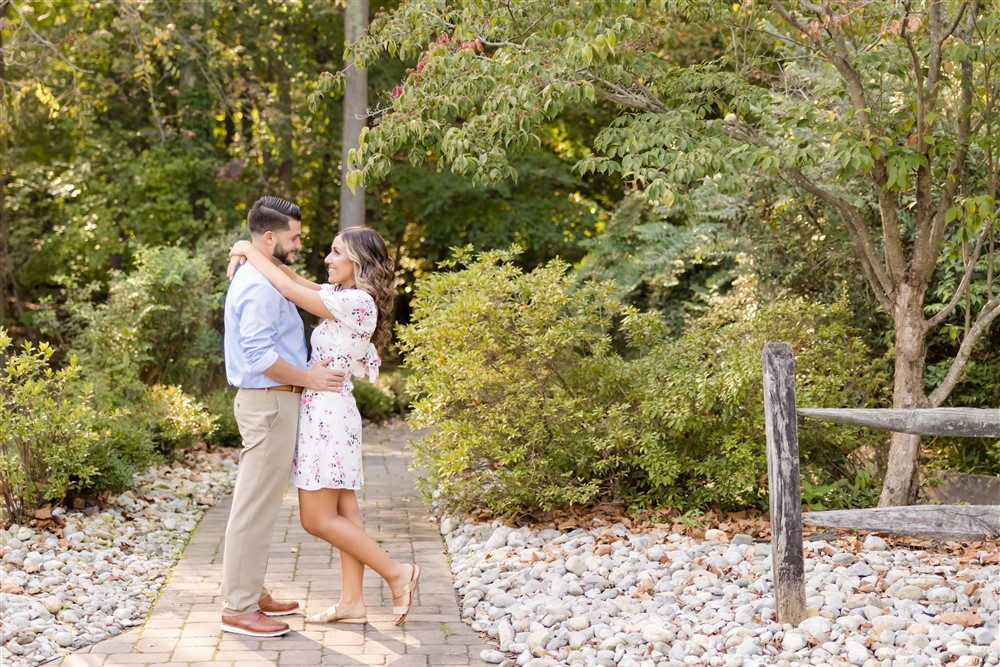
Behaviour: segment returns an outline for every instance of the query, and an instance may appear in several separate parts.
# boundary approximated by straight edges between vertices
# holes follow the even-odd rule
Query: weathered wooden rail
[[[862,510],[838,510],[806,513],[805,521],[821,526],[913,535],[928,535],[958,538],[1000,538],[1000,508],[995,506],[929,505],[912,505],[899,507],[881,507]]]
[[[801,501],[797,415],[839,423],[916,434],[1000,438],[1000,410],[949,408],[903,410],[897,409],[851,409],[845,408],[795,409],[794,364],[791,346],[786,343],[767,343],[763,351],[763,373],[773,565],[777,617],[780,622],[798,625],[806,616]],[[967,538],[1000,537],[1000,505],[964,506],[911,506],[807,513],[805,521],[817,525],[888,533],[921,534]]]
[[[856,409],[834,408],[799,408],[797,414],[836,423],[868,427],[911,434],[995,438],[1000,438],[1000,409],[942,408],[914,409]]]

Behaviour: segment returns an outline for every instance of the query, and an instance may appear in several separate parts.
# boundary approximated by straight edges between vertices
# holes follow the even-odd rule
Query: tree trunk
[[[908,409],[928,407],[923,385],[923,378],[926,354],[926,340],[927,330],[922,308],[926,286],[915,287],[902,280],[898,285],[895,296],[895,362],[893,406],[898,409]],[[914,504],[918,489],[919,435],[893,432],[891,438],[887,472],[879,502],[880,507]]]
[[[344,100],[344,115],[342,135],[341,186],[339,229],[365,224],[365,188],[359,184],[352,193],[347,184],[347,174],[349,167],[347,158],[350,150],[358,148],[360,131],[367,125],[368,90],[367,71],[357,70],[352,63],[347,64]],[[369,0],[353,0],[347,3],[345,13],[345,38],[348,43],[354,43],[362,36],[368,25]]]
[[[290,73],[290,66],[283,57],[276,57],[278,97],[280,118],[279,127],[280,145],[279,150],[281,151],[278,175],[282,190],[282,197],[293,198],[293,136],[292,103]]]
[[[6,159],[0,159],[0,266],[4,267],[0,271],[0,326],[9,327],[11,323],[7,321],[8,284],[10,287],[10,293],[14,294],[14,287],[13,262],[9,256],[6,205],[4,198],[6,187]],[[0,81],[5,81],[5,52],[3,48],[3,33],[0,31]],[[7,103],[6,86],[0,86],[0,112],[9,118],[6,107]],[[8,155],[6,146],[8,133],[0,130],[0,155]],[[5,19],[9,4],[6,0],[0,0],[0,23]],[[0,367],[6,367],[6,358],[0,351]]]

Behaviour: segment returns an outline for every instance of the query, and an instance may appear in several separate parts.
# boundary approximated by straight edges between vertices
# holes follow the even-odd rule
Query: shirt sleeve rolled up
[[[280,321],[282,296],[272,289],[266,289],[261,285],[253,285],[248,290],[243,301],[240,317],[240,339],[246,365],[251,372],[261,373],[275,363],[279,356],[276,346],[279,333],[275,323]]]

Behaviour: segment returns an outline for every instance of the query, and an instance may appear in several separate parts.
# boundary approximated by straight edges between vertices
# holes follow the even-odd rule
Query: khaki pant
[[[234,402],[234,412],[243,441],[230,516],[225,536],[221,590],[225,615],[239,615],[259,610],[258,600],[268,592],[264,585],[268,554],[274,531],[277,517],[288,482],[296,441],[300,394],[240,388]]]

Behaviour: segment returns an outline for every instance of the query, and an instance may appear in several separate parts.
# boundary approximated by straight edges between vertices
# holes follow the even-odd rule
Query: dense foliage
[[[143,248],[169,245],[191,250],[239,231],[248,204],[261,194],[280,194],[295,200],[303,209],[306,240],[305,269],[321,277],[322,261],[335,228],[338,208],[341,117],[339,99],[327,95],[310,114],[305,100],[321,82],[320,72],[343,67],[343,8],[336,3],[151,2],[121,3],[112,0],[26,3],[5,1],[3,94],[4,219],[12,220],[5,250],[13,260],[2,285],[19,320],[26,304],[60,285],[60,275],[82,286],[97,281],[102,294],[110,271],[131,266]],[[428,254],[432,265],[458,242],[472,241],[483,247],[505,246],[516,240],[543,259],[574,251],[574,239],[592,231],[602,211],[588,198],[579,199],[582,180],[571,172],[572,156],[565,153],[580,129],[567,125],[523,164],[535,177],[535,192],[511,191],[503,187],[487,193],[432,169],[402,172],[367,197],[371,223],[390,239],[409,268],[400,277],[413,281]],[[373,64],[368,75],[374,98],[385,95],[403,71],[401,64]],[[396,6],[396,0],[372,3],[374,9]]]
[[[997,315],[998,71],[998,18],[982,0],[944,0],[927,3],[667,0],[504,0],[381,0],[366,40],[344,54],[343,2],[239,1],[0,0],[0,319],[15,342],[1,357],[14,398],[3,425],[24,442],[51,437],[68,472],[47,472],[19,454],[4,464],[28,505],[60,493],[93,495],[129,486],[132,471],[197,439],[240,445],[221,365],[221,313],[226,247],[243,235],[246,206],[261,194],[284,194],[303,207],[306,248],[299,268],[317,278],[339,213],[342,109],[336,86],[346,58],[357,55],[368,68],[370,115],[349,179],[366,181],[368,221],[388,239],[397,259],[400,321],[408,321],[413,290],[422,294],[404,346],[419,397],[417,417],[443,425],[425,459],[464,470],[454,484],[485,483],[497,511],[615,496],[637,503],[756,504],[762,491],[749,483],[760,464],[755,422],[734,415],[758,415],[754,343],[789,332],[817,378],[824,368],[812,345],[847,369],[865,368],[864,381],[806,394],[818,404],[868,405],[882,381],[896,404],[1000,406],[1000,331],[990,323]],[[857,502],[880,476],[852,459],[854,432],[811,430],[805,490],[817,504]],[[997,443],[938,440],[924,444],[929,463],[1000,474]],[[410,400],[398,373],[386,373],[375,386],[357,383],[358,407],[370,419],[404,408]],[[450,351],[493,359],[490,374],[460,382],[429,374],[425,359]],[[498,285],[473,285],[473,292],[505,305],[495,314],[443,286],[496,270]],[[434,273],[456,246],[504,250],[514,244],[521,250],[444,268],[452,277]],[[483,340],[439,341],[421,330],[447,331],[426,304],[439,296],[455,331],[483,332]],[[840,352],[811,339],[807,327],[851,342]],[[460,467],[471,447],[493,466],[491,473]],[[598,471],[576,488],[571,463],[581,457]],[[79,412],[44,418],[71,394],[79,397]],[[504,373],[518,379],[526,396],[502,394]],[[433,480],[457,498],[446,468],[433,468]],[[78,420],[80,443],[63,443],[68,418]],[[504,295],[513,283],[540,296]],[[849,331],[862,332],[868,363]],[[496,485],[501,477],[512,491],[505,501]],[[24,403],[37,389],[39,409]],[[490,440],[489,426],[509,440]]]
[[[591,249],[577,274],[579,280],[597,279],[613,281],[616,299],[644,310],[655,310],[668,320],[672,333],[679,333],[687,321],[703,312],[711,298],[726,293],[739,273],[739,254],[744,244],[733,236],[731,223],[744,219],[743,204],[734,198],[722,195],[709,184],[704,188],[703,207],[697,214],[685,216],[675,208],[658,205],[647,198],[644,193],[632,193],[612,213],[600,238],[588,243]]]
[[[496,251],[473,258],[464,250],[455,258],[452,271],[436,274],[421,283],[414,305],[413,322],[400,332],[414,397],[413,424],[436,427],[416,443],[418,461],[431,472],[425,489],[461,509],[484,506],[501,515],[620,499],[636,507],[692,509],[749,507],[766,503],[766,458],[763,433],[761,348],[767,340],[785,339],[795,346],[798,397],[801,405],[873,405],[885,379],[858,336],[845,325],[850,313],[845,300],[826,306],[792,298],[761,307],[746,283],[723,299],[715,299],[704,316],[691,321],[680,338],[670,338],[665,320],[654,313],[621,306],[612,298],[612,284],[592,282],[577,287],[565,264],[556,261],[524,273],[513,264],[513,253]],[[878,435],[808,424],[800,432],[805,477],[818,485],[854,475],[863,467],[852,456],[859,448],[876,446]]]
[[[926,3],[769,1],[721,3],[705,0],[586,0],[564,3],[409,0],[372,22],[369,38],[355,50],[364,63],[385,55],[420,62],[402,81],[388,111],[363,139],[354,155],[354,181],[371,184],[388,175],[397,154],[419,163],[432,155],[455,173],[485,184],[520,178],[514,158],[539,145],[546,126],[568,110],[614,108],[576,163],[581,175],[615,175],[667,207],[677,204],[688,216],[699,211],[697,195],[709,181],[722,193],[746,197],[757,189],[791,185],[824,222],[818,235],[850,246],[857,270],[847,277],[865,290],[889,322],[883,341],[893,354],[893,405],[899,409],[942,406],[960,383],[973,353],[989,342],[991,324],[999,315],[996,191],[1000,181],[1000,133],[995,132],[1000,89],[1000,15],[980,0],[942,0]],[[882,504],[903,504],[915,497],[920,437],[894,433]],[[997,354],[987,351],[988,366],[998,370]]]

